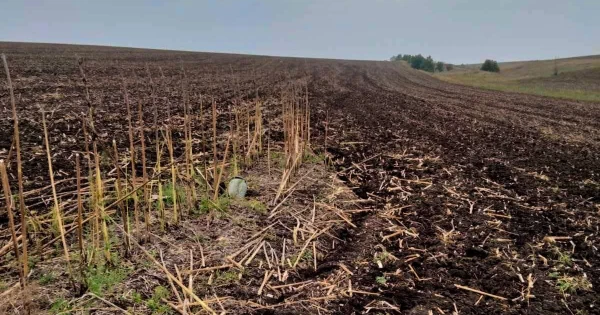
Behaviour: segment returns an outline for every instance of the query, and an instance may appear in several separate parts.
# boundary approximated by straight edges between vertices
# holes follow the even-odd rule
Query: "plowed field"
[[[148,82],[147,67],[156,82],[161,121],[169,115],[176,125],[182,113],[181,68],[185,69],[191,105],[214,99],[220,112],[218,127],[225,130],[235,103],[259,98],[264,100],[267,113],[279,107],[277,101],[290,84],[306,85],[311,108],[312,146],[316,153],[328,156],[330,166],[319,165],[310,176],[319,179],[331,175],[352,191],[352,207],[337,206],[350,216],[353,225],[344,224],[331,230],[335,245],[322,243],[316,266],[296,269],[284,283],[324,283],[344,273],[344,292],[338,282],[332,295],[325,284],[318,288],[277,289],[281,283],[267,283],[265,297],[257,297],[255,291],[267,277],[262,264],[236,282],[206,290],[206,299],[216,295],[253,303],[224,305],[231,313],[310,314],[540,314],[600,314],[600,104],[484,90],[450,84],[398,63],[384,62],[289,58],[64,45],[0,43],[0,51],[8,56],[19,115],[25,191],[45,188],[49,183],[39,106],[50,113],[49,130],[56,180],[74,186],[74,152],[83,152],[81,118],[88,111],[76,56],[83,57],[92,100],[96,105],[95,136],[108,147],[114,137],[121,148],[128,148],[126,110],[121,89],[120,72],[127,76],[129,93],[134,108],[141,103],[147,128],[152,128],[153,111]],[[0,81],[0,159],[9,159],[13,133],[10,102],[3,71]],[[8,251],[3,253],[2,282],[7,286],[17,280],[7,257]],[[11,243],[4,202],[0,211],[1,246]],[[122,292],[105,297],[123,309],[131,309],[135,303]],[[50,210],[51,198],[28,201],[28,206],[39,213]],[[136,269],[129,277],[159,277],[149,270]],[[169,260],[190,264],[187,249],[179,260],[173,252]],[[258,218],[258,230],[272,223],[266,215]],[[11,185],[16,192],[16,167],[9,169]],[[282,139],[280,132],[269,133],[274,144]],[[311,205],[316,190],[304,188]],[[153,159],[153,139],[148,139],[149,159]],[[274,194],[279,178],[274,177],[272,191],[257,194]],[[82,293],[67,290],[67,301]],[[179,238],[174,238],[168,247],[177,247]],[[53,298],[38,307],[47,310]],[[285,303],[296,300],[301,292],[304,302]],[[291,228],[297,223],[293,219],[286,225]],[[216,223],[215,229],[230,228]],[[161,284],[170,288],[164,277]]]

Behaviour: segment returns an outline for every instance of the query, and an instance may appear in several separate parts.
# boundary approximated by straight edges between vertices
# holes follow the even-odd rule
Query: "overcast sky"
[[[92,1],[80,0],[3,0],[1,6],[0,41],[19,41],[90,44],[201,51],[229,52],[272,55],[382,60],[399,53],[431,55],[434,59],[455,63],[475,63],[490,58],[501,61],[543,59],[583,55],[600,54],[600,0],[401,0],[315,0],[197,1],[191,0],[147,1],[107,0]]]

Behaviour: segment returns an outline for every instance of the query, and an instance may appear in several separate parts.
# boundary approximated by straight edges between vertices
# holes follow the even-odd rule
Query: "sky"
[[[395,0],[219,0],[207,1],[195,0],[147,1],[121,0],[2,0],[0,23],[0,41],[44,42],[120,46],[179,50],[224,52],[268,55],[351,59],[384,60],[398,53],[431,55],[434,59],[456,64],[480,62],[488,58],[500,61],[530,60],[600,54],[600,0]]]

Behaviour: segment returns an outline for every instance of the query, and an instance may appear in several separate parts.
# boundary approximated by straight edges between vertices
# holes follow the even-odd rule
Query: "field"
[[[600,103],[501,92],[448,83],[400,63],[272,57],[65,45],[0,43],[0,51],[6,54],[13,84],[21,147],[13,145],[13,112],[4,71],[0,93],[0,159],[7,164],[10,191],[0,197],[0,295],[4,301],[0,313],[101,314],[484,314],[599,314],[600,262]],[[250,190],[244,200],[227,198],[222,189],[236,173],[246,179]],[[23,193],[19,193],[17,151],[22,157]],[[23,260],[25,245],[29,248],[26,265]],[[48,155],[54,172],[50,178]]]
[[[484,72],[479,70],[480,65],[470,65],[456,66],[453,71],[437,73],[436,77],[449,82],[495,90],[515,92],[586,101],[600,101],[600,55],[591,56],[557,59],[555,64],[554,60],[525,61],[500,63],[501,73]],[[559,75],[554,75],[555,65]]]

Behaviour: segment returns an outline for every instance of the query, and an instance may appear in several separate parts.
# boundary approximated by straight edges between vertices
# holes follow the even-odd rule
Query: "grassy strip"
[[[513,92],[565,99],[584,101],[600,102],[600,92],[588,90],[576,89],[557,89],[535,84],[525,84],[516,80],[511,80],[492,74],[483,74],[479,72],[464,73],[449,75],[450,74],[435,76],[442,80],[452,83],[477,87],[490,90],[494,90],[508,92]]]

